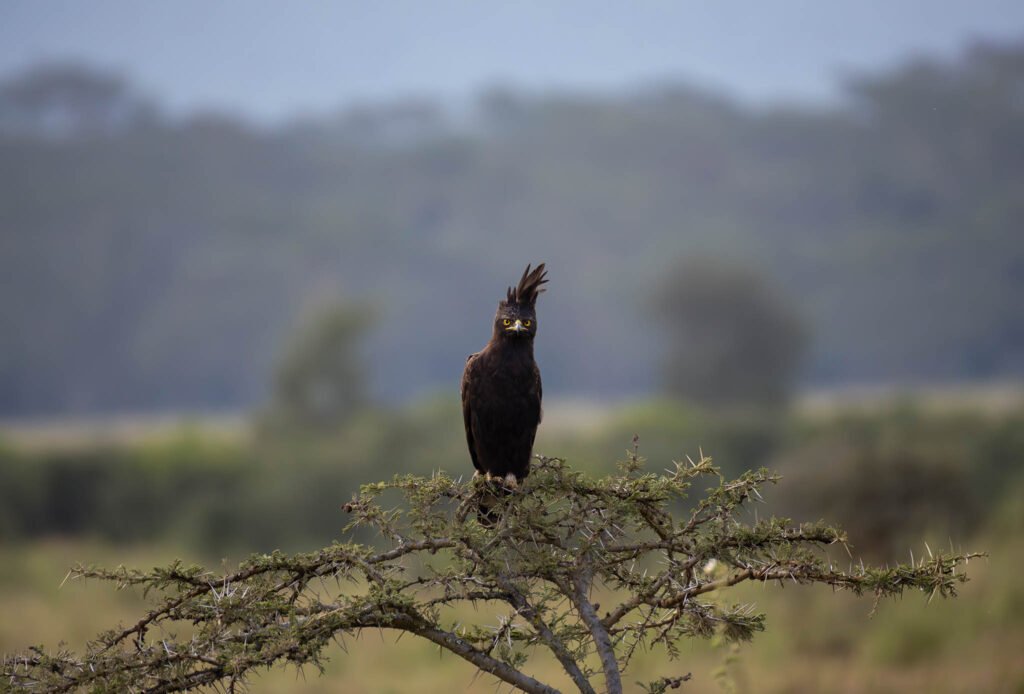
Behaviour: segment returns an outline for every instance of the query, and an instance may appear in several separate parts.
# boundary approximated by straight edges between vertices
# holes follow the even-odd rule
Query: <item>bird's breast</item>
[[[539,395],[536,366],[532,362],[522,363],[517,360],[509,360],[491,359],[481,364],[481,378],[476,381],[476,390],[483,397],[475,401],[474,406],[486,410],[496,415],[512,412],[520,413],[529,412],[539,407]]]

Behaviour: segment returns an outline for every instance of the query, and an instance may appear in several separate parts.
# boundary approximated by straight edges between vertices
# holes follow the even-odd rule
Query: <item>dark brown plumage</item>
[[[482,350],[468,357],[462,379],[461,392],[467,444],[477,474],[498,478],[506,490],[515,489],[529,473],[532,448],[541,416],[542,386],[540,372],[534,359],[533,343],[537,328],[535,302],[547,281],[544,263],[532,270],[528,265],[517,286],[508,288],[506,298],[499,303],[490,340]],[[495,519],[488,503],[481,502],[481,521],[492,523]]]

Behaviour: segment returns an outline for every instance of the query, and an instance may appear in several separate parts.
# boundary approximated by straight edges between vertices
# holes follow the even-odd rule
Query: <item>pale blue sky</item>
[[[464,98],[482,86],[501,84],[532,89],[569,87],[609,90],[661,79],[680,79],[720,89],[747,100],[815,100],[834,96],[839,75],[887,67],[916,52],[951,57],[971,38],[1024,39],[1024,3],[1017,0],[871,0],[804,0],[689,2],[597,2],[593,0],[491,2],[463,0],[404,0],[288,3],[265,0],[177,0],[164,2],[132,0],[5,0],[0,7],[0,77],[42,60],[80,59],[124,72],[176,112],[210,107],[244,113],[268,122],[311,110],[321,112],[349,104],[412,95]]]

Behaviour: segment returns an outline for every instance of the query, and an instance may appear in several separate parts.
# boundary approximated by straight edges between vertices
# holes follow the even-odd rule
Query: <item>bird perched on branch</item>
[[[533,443],[541,417],[542,386],[540,372],[534,358],[533,344],[537,329],[535,302],[547,281],[544,263],[531,270],[529,264],[516,287],[509,287],[505,299],[500,301],[494,320],[492,338],[482,350],[468,357],[461,383],[462,402],[467,443],[476,474],[500,481],[496,493],[513,492],[529,473]],[[492,525],[496,519],[491,509],[496,499],[492,497],[480,502],[480,521]]]

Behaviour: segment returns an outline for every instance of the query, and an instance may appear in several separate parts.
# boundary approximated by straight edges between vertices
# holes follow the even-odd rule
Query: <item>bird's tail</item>
[[[511,490],[499,483],[500,484],[490,484],[487,489],[481,491],[479,501],[477,518],[481,526],[490,528],[496,525],[501,518],[499,507],[502,499],[510,494]]]

